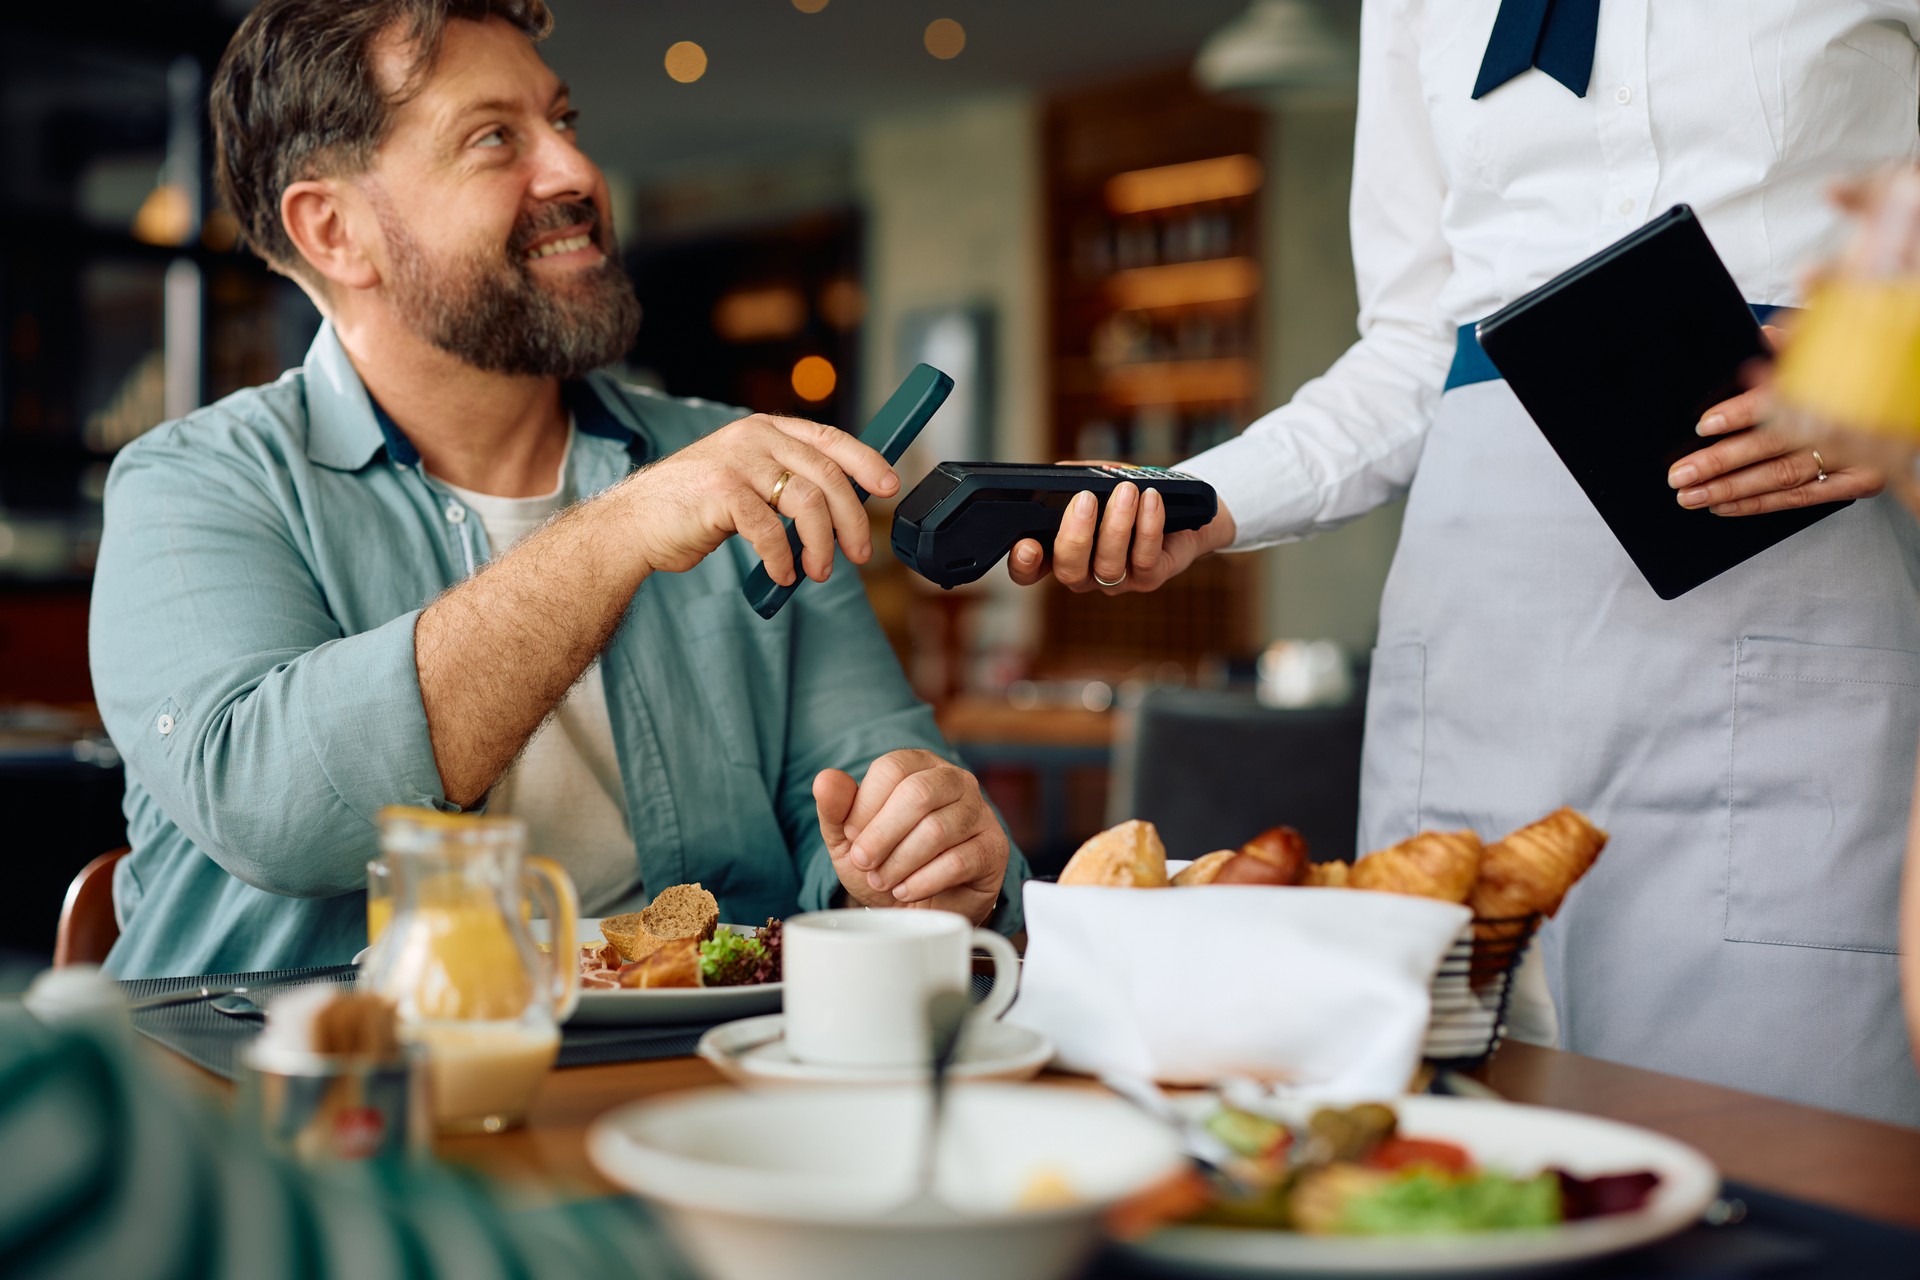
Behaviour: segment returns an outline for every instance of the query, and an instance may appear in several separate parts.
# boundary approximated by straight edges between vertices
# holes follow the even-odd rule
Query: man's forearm
[[[648,570],[634,547],[626,484],[568,510],[468,581],[446,592],[423,612],[415,629],[415,657],[432,750],[447,800],[463,807],[476,803],[496,782],[535,731],[608,642]]]

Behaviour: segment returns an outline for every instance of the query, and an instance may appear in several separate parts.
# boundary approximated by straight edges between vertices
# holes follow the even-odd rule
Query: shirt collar
[[[308,424],[308,457],[317,464],[338,470],[357,471],[384,449],[397,466],[418,465],[419,451],[367,392],[330,323],[323,321],[305,358],[304,369]],[[612,378],[595,372],[584,379],[563,384],[562,395],[580,433],[611,439],[626,448],[635,466],[643,465],[653,455],[650,437],[633,406],[617,392]]]

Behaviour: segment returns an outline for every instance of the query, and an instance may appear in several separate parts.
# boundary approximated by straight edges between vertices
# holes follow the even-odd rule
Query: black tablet
[[[1741,368],[1767,351],[1758,323],[1690,208],[1679,205],[1480,322],[1475,331],[1486,353],[1658,596],[1672,600],[1848,505],[1836,502],[1744,518],[1680,508],[1665,476],[1678,459],[1713,442],[1694,431],[1705,410],[1742,390]]]

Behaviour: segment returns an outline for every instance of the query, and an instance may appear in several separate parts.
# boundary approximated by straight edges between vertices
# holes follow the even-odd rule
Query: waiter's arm
[[[1206,549],[1254,549],[1332,529],[1394,499],[1410,484],[1454,351],[1455,329],[1440,312],[1439,298],[1454,269],[1442,226],[1446,186],[1421,86],[1418,40],[1422,25],[1419,0],[1381,0],[1363,5],[1355,150],[1350,214],[1361,336],[1325,374],[1304,384],[1288,403],[1251,424],[1240,436],[1179,465],[1211,483],[1219,495],[1226,519],[1192,537],[1169,535],[1165,546],[1180,553],[1181,568]],[[1169,576],[1156,550],[1158,515],[1146,511],[1128,561],[1138,497],[1120,486],[1096,545],[1093,516],[1069,514],[1053,547],[1052,573],[1067,587],[1093,590],[1092,572],[1111,582],[1127,574],[1127,584],[1109,590],[1151,589]],[[1016,546],[1008,568],[1016,582],[1032,584],[1048,572],[1039,543],[1029,539]]]

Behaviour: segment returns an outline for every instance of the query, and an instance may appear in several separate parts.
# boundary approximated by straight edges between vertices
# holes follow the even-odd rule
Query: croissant
[[[1486,847],[1469,902],[1477,918],[1522,917],[1536,912],[1549,916],[1555,915],[1569,888],[1584,875],[1607,843],[1608,835],[1575,810],[1564,807]]]
[[[1216,882],[1225,863],[1241,856],[1238,850],[1218,850],[1201,856],[1171,878],[1172,887],[1189,887],[1209,885]]]
[[[1350,887],[1434,898],[1457,903],[1465,902],[1474,884],[1484,850],[1478,837],[1468,829],[1450,833],[1426,831],[1387,849],[1374,852],[1355,863],[1347,879]]]

